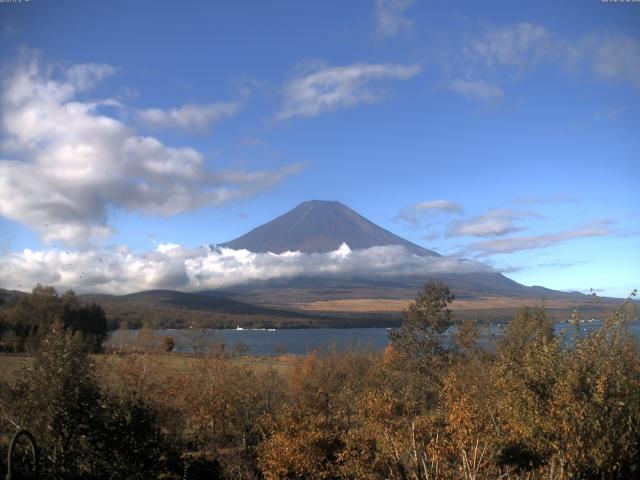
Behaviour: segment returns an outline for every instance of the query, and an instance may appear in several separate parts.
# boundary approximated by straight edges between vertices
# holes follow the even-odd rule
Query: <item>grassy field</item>
[[[23,370],[31,364],[33,360],[33,357],[26,355],[22,355],[0,354],[0,381],[9,381],[15,379],[20,373]]]
[[[516,309],[525,306],[539,305],[546,308],[570,310],[574,308],[593,308],[595,304],[582,302],[572,299],[548,299],[544,300],[532,298],[488,297],[482,297],[474,300],[462,299],[457,300],[449,307],[454,311],[504,309]],[[385,298],[381,299],[369,298],[354,298],[350,299],[338,299],[295,304],[295,307],[304,310],[334,312],[402,312],[414,300],[410,298],[404,299],[391,299]]]
[[[155,353],[139,355],[135,354],[136,358],[141,359],[153,364],[155,368],[164,372],[170,377],[178,378],[185,375],[194,370],[205,357],[200,355]],[[258,369],[265,369],[272,368],[279,372],[285,372],[291,368],[296,357],[291,355],[283,355],[279,356],[249,356],[231,357],[229,360],[240,366],[248,365]],[[13,381],[19,376],[21,372],[33,362],[33,355],[0,354],[0,381]],[[132,359],[134,354],[121,355],[113,354],[99,354],[91,356],[95,359],[97,370],[108,378],[110,372],[118,371],[118,364]],[[118,380],[112,377],[113,382]]]

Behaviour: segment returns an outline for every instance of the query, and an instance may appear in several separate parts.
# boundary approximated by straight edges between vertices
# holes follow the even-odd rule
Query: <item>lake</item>
[[[223,341],[226,349],[242,348],[254,355],[273,355],[278,353],[303,354],[316,350],[324,350],[335,347],[339,352],[351,348],[368,348],[378,351],[383,349],[387,344],[389,330],[385,328],[350,328],[344,329],[321,328],[317,329],[281,329],[275,330],[253,329],[218,329],[195,330],[181,329],[170,329],[154,330],[156,337],[172,337],[175,341],[175,353],[192,353],[196,350],[203,350],[213,343]],[[478,343],[484,348],[490,348],[503,328],[494,324],[484,328]],[[124,338],[119,338],[123,333],[113,332],[105,344],[108,346],[123,342],[135,342],[139,330],[127,330]],[[596,320],[578,325],[580,335],[585,335],[602,326],[602,321]],[[556,325],[556,332],[568,331],[576,327],[565,323]],[[635,323],[631,325],[631,330],[640,341],[640,324]]]

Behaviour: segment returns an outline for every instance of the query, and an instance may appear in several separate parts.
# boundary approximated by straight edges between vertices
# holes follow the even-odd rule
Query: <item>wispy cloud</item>
[[[509,209],[493,209],[482,215],[465,220],[459,220],[448,223],[448,235],[453,236],[499,236],[523,230],[524,228],[516,224],[525,218],[538,218],[541,216],[535,212],[527,211],[517,211]]]
[[[453,79],[449,85],[451,90],[466,97],[478,98],[484,100],[493,100],[502,98],[504,96],[504,92],[500,87],[478,80],[473,80]]]
[[[399,211],[397,215],[397,218],[405,221],[415,226],[420,223],[419,218],[420,216],[431,213],[448,213],[450,214],[461,213],[463,210],[462,206],[452,201],[446,200],[431,200],[417,203],[404,208]]]
[[[520,237],[504,238],[472,243],[467,250],[482,255],[493,255],[503,253],[511,253],[522,250],[526,250],[546,248],[572,240],[581,238],[605,236],[613,233],[612,224],[610,221],[600,221],[578,228],[555,233]]]
[[[445,47],[446,53],[441,61],[445,77],[443,81],[447,89],[466,97],[485,101],[502,99],[505,95],[504,85],[506,80],[511,82],[521,77],[523,73],[542,61],[549,60],[557,56],[557,40],[551,32],[542,26],[527,22],[507,25],[485,27],[479,34],[464,36],[459,40],[453,41],[450,47]]]
[[[435,200],[431,201],[428,201],[417,203],[411,207],[418,211],[441,211],[453,213],[460,213],[464,210],[461,205],[455,202],[447,200]]]
[[[594,120],[600,120],[609,121],[614,119],[621,115],[628,107],[622,106],[599,112],[594,115]]]
[[[240,108],[240,104],[236,102],[220,102],[203,105],[196,105],[192,104],[170,109],[151,108],[138,110],[137,114],[140,120],[151,127],[158,128],[178,128],[186,130],[202,130],[214,123],[226,117],[230,117],[238,112]]]
[[[90,89],[107,77],[111,76],[116,73],[116,69],[112,65],[93,63],[89,63],[85,64],[81,64],[70,67],[63,73],[68,83],[74,87],[77,91]]]
[[[243,172],[217,172],[209,169],[202,154],[191,147],[168,147],[155,137],[141,136],[120,120],[99,113],[97,107],[104,103],[118,104],[111,100],[88,103],[78,99],[78,92],[89,89],[116,70],[107,65],[91,64],[78,65],[61,72],[45,67],[35,58],[24,58],[4,81],[0,105],[1,119],[4,126],[3,148],[12,158],[0,159],[0,215],[24,224],[38,231],[44,241],[60,240],[69,243],[85,243],[96,237],[103,238],[111,233],[108,215],[110,207],[152,214],[169,215],[250,196],[298,170],[298,166],[289,166],[277,171]]]
[[[8,38],[13,37],[19,34],[21,30],[17,27],[15,20],[8,16],[3,19],[3,23],[0,27],[0,38]]]
[[[498,270],[502,273],[514,273],[529,270],[534,270],[550,268],[561,269],[573,267],[572,266],[589,263],[583,260],[578,261],[572,261],[568,262],[564,261],[556,261],[552,262],[540,263],[532,265],[513,266],[500,268]]]
[[[594,80],[624,83],[640,89],[640,38],[622,34],[612,35],[601,32],[594,32],[576,37],[572,37],[554,32],[544,26],[529,21],[506,25],[485,27],[479,34],[468,37],[449,51],[444,62],[445,83],[450,90],[465,96],[484,100],[502,98],[505,94],[505,84],[515,82],[527,72],[544,63],[553,65],[566,74],[590,78]]]
[[[251,281],[300,276],[356,276],[370,278],[448,273],[495,272],[492,268],[478,262],[450,257],[418,257],[399,245],[375,247],[353,251],[345,244],[333,252],[305,254],[300,252],[268,253],[254,253],[244,250],[205,247],[187,248],[174,244],[159,244],[156,250],[137,254],[124,247],[108,250],[63,251],[56,249],[34,251],[28,250],[18,253],[0,253],[0,274],[5,288],[26,290],[40,281],[64,289],[71,288],[80,292],[97,292],[121,294],[148,289],[163,288],[191,291],[226,287]]]
[[[297,116],[310,117],[363,103],[372,103],[380,100],[383,95],[380,91],[375,91],[370,87],[370,83],[387,79],[402,80],[407,80],[418,74],[421,70],[420,65],[376,64],[367,64],[358,63],[350,65],[337,67],[328,67],[324,66],[298,76],[287,83],[284,89],[284,103],[276,118],[285,119]]]
[[[545,27],[531,23],[525,22],[505,26],[489,28],[484,34],[467,45],[465,52],[467,59],[482,63],[488,67],[510,66],[516,69],[520,72],[543,59],[555,55],[555,41],[552,34]]]
[[[248,188],[243,196],[249,196],[256,193],[260,190],[274,186],[286,177],[290,175],[296,174],[304,170],[307,164],[303,163],[296,163],[284,167],[276,171],[255,171],[231,170],[212,172],[209,178],[213,181],[219,184],[227,184],[244,185]],[[251,186],[256,187],[253,191]]]
[[[592,68],[596,76],[602,79],[629,83],[640,89],[640,40],[626,36],[619,35],[613,36],[598,35],[592,37],[586,42],[581,55],[588,56],[592,51]]]
[[[394,36],[401,32],[410,28],[413,24],[412,20],[407,15],[407,11],[415,1],[413,0],[376,0],[375,10],[376,16],[376,25],[378,34],[382,36]]]
[[[557,203],[572,202],[577,200],[576,197],[570,195],[564,194],[556,194],[554,195],[542,196],[534,195],[524,196],[514,199],[514,202],[524,204],[534,204],[553,203]]]

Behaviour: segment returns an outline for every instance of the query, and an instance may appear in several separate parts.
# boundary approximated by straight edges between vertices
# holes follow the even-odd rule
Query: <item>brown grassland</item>
[[[205,360],[206,356],[200,355],[165,353],[139,353],[140,358],[162,370],[168,378],[178,379],[192,372]],[[286,354],[277,356],[234,356],[229,359],[232,364],[241,367],[248,367],[258,369],[273,369],[282,373],[291,369],[297,358],[292,355]],[[15,382],[21,373],[32,367],[35,357],[30,354],[22,354],[0,353],[0,381]],[[122,364],[128,361],[128,355],[110,354],[94,354],[90,356],[103,380],[112,384],[118,384],[118,378],[114,373],[119,371]]]
[[[413,299],[388,299],[355,298],[349,299],[322,300],[304,303],[295,304],[295,307],[304,310],[338,312],[402,312]],[[476,299],[458,300],[451,307],[451,311],[505,309],[512,309],[516,310],[525,306],[540,304],[545,308],[565,309],[569,311],[574,308],[580,308],[585,306],[584,302],[564,299],[551,299],[542,301],[532,298],[486,297],[481,297]]]

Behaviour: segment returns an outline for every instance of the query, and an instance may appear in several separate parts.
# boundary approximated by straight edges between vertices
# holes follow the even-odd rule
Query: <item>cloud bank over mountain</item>
[[[134,253],[125,246],[111,250],[67,251],[55,249],[33,251],[27,249],[19,253],[3,253],[0,257],[0,275],[3,279],[3,288],[28,290],[37,283],[51,284],[61,289],[73,289],[79,292],[94,292],[120,294],[150,289],[171,289],[191,291],[228,287],[251,281],[301,276],[364,277],[384,278],[398,276],[455,273],[494,272],[492,268],[478,262],[450,257],[430,257],[414,255],[401,245],[380,246],[359,250],[351,250],[345,243],[333,252],[319,253],[284,252],[280,254],[252,252],[221,247],[186,248],[175,244],[160,244],[154,252]]]

